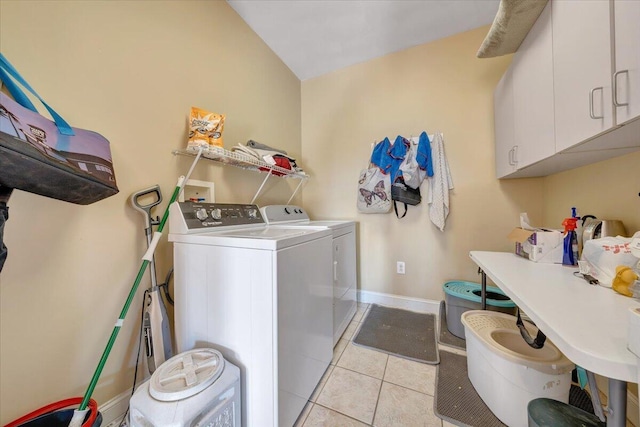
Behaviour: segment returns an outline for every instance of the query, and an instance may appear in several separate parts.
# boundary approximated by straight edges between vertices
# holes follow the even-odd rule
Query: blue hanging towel
[[[391,148],[391,143],[387,137],[374,147],[371,157],[370,162],[376,166],[385,174],[389,174],[390,170],[392,166],[392,160],[388,153]]]
[[[428,177],[432,177],[434,174],[432,160],[431,145],[428,136],[425,130],[420,134],[416,158],[416,160],[419,166],[422,170],[425,170]]]
[[[410,146],[411,142],[401,136],[397,136],[392,146],[388,151],[388,155],[390,159],[390,174],[391,182],[394,183],[398,178],[402,177],[402,172],[400,169],[400,165],[401,165]]]

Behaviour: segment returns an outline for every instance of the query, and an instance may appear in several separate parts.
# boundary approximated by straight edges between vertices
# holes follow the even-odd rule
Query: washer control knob
[[[251,219],[256,219],[257,217],[257,210],[252,208],[247,210],[248,217]]]
[[[196,211],[196,217],[200,220],[202,221],[206,219],[208,215],[206,210],[205,208],[201,208]]]
[[[221,219],[222,214],[221,213],[221,209],[217,208],[216,208],[211,211],[211,217],[216,220]]]

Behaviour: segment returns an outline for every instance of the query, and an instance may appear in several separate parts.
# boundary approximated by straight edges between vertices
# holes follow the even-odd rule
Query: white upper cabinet
[[[514,125],[514,107],[512,74],[512,70],[510,67],[505,73],[494,90],[494,119],[496,174],[498,178],[506,177],[517,170],[517,165],[514,159],[515,144]]]
[[[554,155],[556,150],[555,143],[554,112],[553,65],[551,6],[547,5],[514,55],[512,64],[513,76],[514,122],[515,136],[517,148],[514,155],[518,168],[522,168]]]
[[[551,7],[548,3],[516,53],[510,66],[494,91],[496,155],[496,173],[498,178],[506,177],[519,170],[555,154],[554,118],[553,74]]]
[[[615,73],[613,77],[614,101],[617,117],[617,123],[622,124],[640,115],[640,1],[616,0],[614,4],[615,28]]]
[[[640,39],[640,0],[550,0],[514,56],[512,63],[494,92],[496,151],[496,169],[498,178],[511,178],[543,176],[637,151],[640,147]]]
[[[590,138],[614,126],[612,95],[612,63],[610,13],[610,2],[606,0],[577,1],[573,0],[552,0],[553,42],[553,84],[555,95],[555,131],[556,151],[562,151]]]

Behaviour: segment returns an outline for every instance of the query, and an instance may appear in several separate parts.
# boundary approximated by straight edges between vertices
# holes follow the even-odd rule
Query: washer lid
[[[193,396],[210,386],[220,376],[224,369],[224,358],[219,351],[207,348],[200,348],[181,353],[164,362],[151,376],[149,387],[149,391],[152,397],[160,401],[177,401]]]

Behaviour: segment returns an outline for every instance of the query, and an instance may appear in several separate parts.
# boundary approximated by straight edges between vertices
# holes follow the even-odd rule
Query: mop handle
[[[102,372],[125,318],[131,304],[147,267],[149,264],[149,259],[144,259],[120,314],[115,324],[110,337],[89,385],[86,391],[81,404],[77,411],[85,411]],[[158,241],[161,235],[169,215],[169,206],[176,201],[184,186],[195,167],[203,152],[203,148],[201,147],[186,177],[182,176],[180,177],[169,202],[166,208],[161,221],[154,237],[154,242],[149,248],[152,256]],[[75,427],[73,419],[68,427]],[[149,250],[144,256],[147,257]]]
[[[161,191],[159,185],[157,185],[135,192],[130,196],[129,201],[132,207],[143,215],[145,219],[145,235],[147,242],[147,248],[149,248],[152,243],[152,234],[153,232],[152,225],[155,225],[151,212],[151,209],[160,204],[163,200]],[[152,256],[149,260],[150,262],[150,269],[151,289],[154,290],[157,286],[157,275],[154,260]],[[145,205],[140,204],[140,200],[148,198],[149,194],[154,196],[151,202]]]

